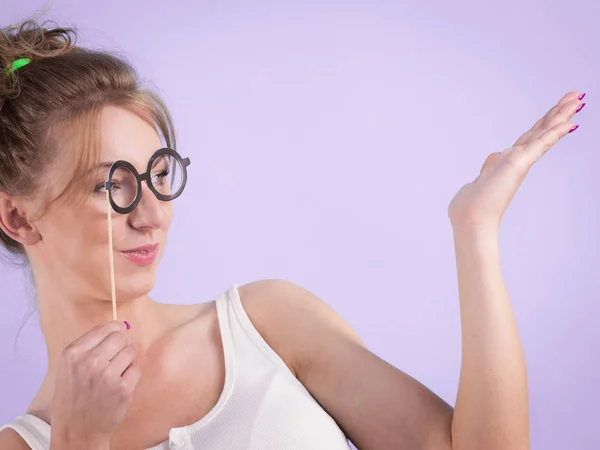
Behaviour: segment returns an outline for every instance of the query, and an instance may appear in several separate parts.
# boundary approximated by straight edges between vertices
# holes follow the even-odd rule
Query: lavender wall
[[[600,7],[593,1],[505,0],[501,2],[393,1],[282,2],[96,1],[57,0],[49,16],[80,28],[86,43],[124,52],[163,95],[174,113],[180,140],[180,151],[193,159],[188,190],[176,203],[176,218],[154,296],[159,301],[186,303],[207,301],[232,284],[270,277],[289,279],[312,290],[333,306],[360,334],[374,352],[421,380],[452,404],[456,395],[461,354],[459,314],[451,229],[445,211],[459,186],[474,178],[488,153],[505,149],[568,90],[587,91],[588,108],[576,118],[581,127],[536,164],[505,217],[501,233],[502,263],[523,339],[530,377],[533,449],[600,449],[600,375],[598,321],[600,314],[600,187],[598,147]],[[27,322],[14,349],[13,342],[29,302],[26,276],[4,265],[0,273],[0,424],[24,411],[42,379],[47,358],[36,315]],[[41,0],[2,0],[1,25],[5,25],[44,6]]]

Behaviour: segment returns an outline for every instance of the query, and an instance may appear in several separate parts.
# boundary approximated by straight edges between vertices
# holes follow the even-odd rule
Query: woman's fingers
[[[553,127],[557,123],[548,124],[552,122],[558,114],[568,120],[576,113],[577,109],[581,104],[581,100],[585,94],[582,94],[577,91],[573,91],[562,97],[556,105],[552,108],[541,118],[523,135],[515,142],[514,146],[519,146],[526,145],[537,135],[544,132]]]
[[[557,109],[553,108],[544,118],[543,125],[540,125],[537,130],[531,130],[519,140],[525,141],[508,149],[507,156],[509,164],[522,171],[527,172],[535,162],[541,158],[544,154],[562,138],[571,132],[576,130],[578,126],[570,120],[581,108],[582,102],[577,98],[569,100],[571,93],[560,101],[564,102]],[[483,173],[486,168],[490,167],[503,152],[490,154],[486,159],[479,174]]]
[[[116,331],[126,331],[127,329],[126,325],[122,322],[118,321],[111,321],[99,325],[93,328],[76,340],[71,343],[66,350],[67,352],[74,351],[82,353],[93,349],[99,345],[102,341],[112,333]]]
[[[572,121],[561,121],[549,129],[548,129],[532,140],[524,149],[523,153],[527,160],[528,167],[530,167],[538,160],[553,146],[562,138],[578,127]]]
[[[582,94],[576,91],[574,91],[569,93],[562,97],[556,105],[548,111],[546,115],[536,122],[536,123],[531,130],[538,131],[546,126],[549,120],[551,120],[556,116],[560,114],[564,114],[565,108],[574,101],[578,105],[580,101],[579,98]]]

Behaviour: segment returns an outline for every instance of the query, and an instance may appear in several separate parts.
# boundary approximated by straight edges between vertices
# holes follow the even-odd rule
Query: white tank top
[[[200,420],[190,425],[171,429],[168,440],[147,450],[346,450],[350,448],[347,439],[334,420],[326,413],[297,379],[278,355],[262,338],[251,322],[241,303],[237,285],[217,296],[216,304],[225,357],[225,381],[223,390],[215,406]],[[51,426],[36,416],[25,414],[16,418],[14,422],[0,428],[14,428],[33,450],[49,450]]]

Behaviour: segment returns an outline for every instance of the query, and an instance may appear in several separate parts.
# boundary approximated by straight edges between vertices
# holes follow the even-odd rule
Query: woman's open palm
[[[463,186],[451,201],[448,210],[448,214],[453,226],[484,227],[498,227],[507,208],[530,169],[550,148],[566,135],[578,128],[570,119],[586,105],[581,101],[585,95],[578,92],[571,92],[563,97],[557,104],[528,131],[517,140],[513,146],[499,153],[494,153],[488,156],[479,175],[474,181]]]

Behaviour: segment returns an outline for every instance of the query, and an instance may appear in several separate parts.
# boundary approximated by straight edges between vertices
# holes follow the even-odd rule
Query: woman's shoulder
[[[30,450],[30,448],[24,440],[14,429],[8,427],[0,430],[0,449],[7,450]]]
[[[264,339],[279,354],[296,376],[300,366],[316,348],[328,345],[333,340],[338,337],[354,341],[360,345],[364,345],[359,337],[346,321],[331,307],[316,295],[299,285],[289,281],[278,279],[265,279],[249,283],[238,287],[239,298],[247,314],[254,326]]]
[[[325,303],[315,295],[306,289],[299,285],[289,281],[280,279],[262,279],[238,286],[239,296],[245,308],[269,311],[276,313],[302,306],[309,311],[316,308],[322,307]]]
[[[238,287],[239,297],[246,311],[253,321],[270,328],[275,327],[286,328],[293,323],[303,325],[311,324],[316,332],[323,327],[337,329],[344,333],[354,333],[341,316],[326,302],[302,286],[289,281],[278,279],[265,279],[249,283]],[[294,325],[295,329],[299,325]]]
[[[292,316],[310,314],[322,301],[305,289],[298,285],[288,281],[279,279],[263,279],[238,286],[238,294],[245,311],[252,321],[254,325],[267,331],[284,323]],[[295,317],[301,320],[302,317]]]

